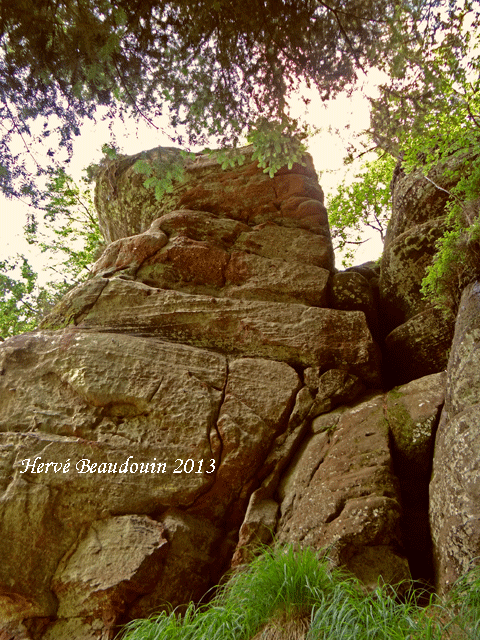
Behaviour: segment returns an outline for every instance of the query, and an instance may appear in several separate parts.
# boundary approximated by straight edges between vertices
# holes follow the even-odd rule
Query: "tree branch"
[[[446,193],[450,196],[454,198],[461,206],[463,204],[462,203],[460,199],[454,194],[446,189],[437,184],[427,176],[426,175],[423,177],[435,187],[440,190]]]
[[[466,104],[469,116],[474,123],[477,128],[480,128],[480,120],[478,116],[472,113],[469,102],[466,99]]]

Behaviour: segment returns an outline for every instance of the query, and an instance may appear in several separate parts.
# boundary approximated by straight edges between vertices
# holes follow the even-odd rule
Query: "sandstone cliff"
[[[200,598],[231,567],[247,562],[259,542],[280,541],[328,549],[332,563],[346,566],[371,587],[380,578],[393,583],[409,577],[436,581],[442,588],[478,554],[478,498],[474,476],[479,455],[468,455],[479,399],[468,383],[478,390],[478,284],[469,288],[456,326],[448,373],[444,373],[454,320],[441,320],[434,309],[422,307],[417,285],[428,259],[411,239],[441,225],[441,203],[418,219],[411,187],[404,177],[395,184],[396,209],[381,270],[371,264],[336,273],[323,195],[310,159],[269,179],[245,151],[242,167],[225,171],[210,157],[186,161],[185,180],[159,202],[144,188],[128,157],[107,165],[99,177],[96,200],[101,226],[109,245],[93,269],[92,278],[69,293],[35,332],[11,338],[0,345],[0,531],[5,544],[0,547],[0,632],[13,639],[47,640],[113,638],[122,622]],[[158,148],[144,155],[149,160],[178,153]]]

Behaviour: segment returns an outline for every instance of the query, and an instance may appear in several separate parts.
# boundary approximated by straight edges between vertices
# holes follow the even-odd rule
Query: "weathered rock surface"
[[[73,334],[68,331],[53,333],[40,332],[16,337],[2,344],[0,387],[2,466],[1,484],[2,490],[0,528],[10,543],[2,547],[0,569],[2,585],[12,585],[3,592],[8,606],[2,617],[51,616],[56,610],[50,582],[60,560],[75,542],[83,528],[112,514],[153,514],[169,505],[187,506],[212,485],[220,455],[220,446],[215,423],[220,406],[227,368],[226,361],[222,356],[177,345],[119,335]],[[173,475],[180,456],[195,460],[196,472],[200,460],[204,460],[202,473]],[[28,552],[28,561],[18,562]]]
[[[418,300],[418,284],[425,261],[424,230],[433,237],[443,204],[429,194],[430,213],[426,212],[417,178],[406,179],[393,196],[407,208],[392,225],[382,272],[384,302],[378,311],[378,268],[370,263],[336,274],[322,193],[310,160],[268,178],[246,152],[243,166],[222,172],[215,158],[186,159],[184,178],[159,202],[142,185],[144,177],[132,169],[138,156],[107,163],[100,174],[96,196],[102,228],[110,243],[93,269],[92,277],[64,297],[38,330],[0,343],[0,536],[9,543],[0,547],[0,633],[16,640],[111,640],[123,622],[203,597],[228,568],[248,562],[260,544],[276,540],[328,548],[332,562],[350,568],[368,587],[409,577],[429,579],[432,571],[428,495],[433,446],[445,388],[445,354],[450,342],[449,324]],[[431,493],[431,520],[439,585],[451,579],[478,550],[476,524],[479,499],[475,477],[479,456],[473,425],[478,421],[478,285],[467,292],[449,364],[447,400],[439,429]],[[381,358],[373,336],[386,338],[388,384],[407,383],[388,392],[382,390]],[[180,158],[176,150],[156,149],[142,155],[150,163]],[[385,315],[387,297],[393,308]]]
[[[421,283],[426,274],[426,268],[431,264],[435,249],[435,244],[444,232],[444,218],[438,218],[410,228],[391,240],[390,244],[386,245],[383,254],[380,281],[380,292],[382,303],[382,312],[387,332],[404,323],[417,314],[425,310],[428,306],[421,294]]]
[[[429,375],[395,388],[386,394],[385,413],[392,439],[393,449],[403,482],[409,482],[412,494],[419,487],[418,482],[426,486],[429,482],[433,448],[436,428],[445,399],[445,391],[446,373],[442,372],[437,374]]]
[[[1,534],[13,542],[0,553],[0,569],[2,621],[19,631],[23,627],[36,638],[110,638],[118,622],[201,597],[218,580],[233,554],[237,534],[253,492],[260,486],[273,492],[283,469],[312,417],[359,393],[364,384],[379,384],[380,360],[362,313],[326,309],[328,280],[333,258],[322,194],[311,168],[298,168],[269,179],[251,163],[236,172],[219,172],[218,165],[201,161],[185,182],[163,203],[150,202],[144,188],[130,185],[122,173],[103,172],[97,193],[110,218],[100,217],[109,238],[119,238],[109,245],[94,269],[95,277],[68,294],[44,323],[44,330],[5,341],[0,353]],[[251,506],[248,518],[260,521]]]
[[[374,292],[367,278],[359,272],[353,271],[345,271],[334,274],[330,281],[330,301],[332,308],[344,310],[356,310],[361,311],[365,314],[368,325],[373,335],[378,333],[377,301]]]
[[[170,508],[159,519],[161,526],[165,528],[166,535],[169,540],[169,549],[159,578],[150,592],[136,600],[128,610],[128,619],[141,618],[162,607],[176,607],[192,600],[198,602],[205,594],[205,585],[210,584],[217,584],[221,574],[223,555],[226,551],[222,548],[224,532],[218,528],[207,518],[196,517],[179,509]]]
[[[331,261],[330,239],[325,236],[316,236],[302,229],[285,229],[272,223],[251,228],[244,224],[202,212],[183,210],[170,213],[155,221],[146,232],[130,238],[123,238],[109,245],[91,272],[107,277],[117,273],[155,287],[180,290],[187,293],[213,295],[223,297],[302,303],[314,306],[327,306],[327,286]]]
[[[95,201],[102,231],[108,242],[140,233],[148,228],[154,220],[177,209],[188,209],[207,212],[243,222],[251,226],[261,225],[272,220],[280,220],[283,227],[300,227],[320,235],[329,236],[327,212],[323,204],[323,196],[311,158],[305,157],[305,166],[295,164],[291,170],[283,169],[272,179],[262,172],[251,158],[254,149],[248,147],[241,151],[245,160],[243,166],[221,172],[216,156],[198,155],[193,159],[181,159],[179,150],[159,147],[135,156],[125,157],[106,163],[98,177]],[[176,182],[172,193],[165,195],[159,203],[156,199],[153,190],[144,189],[145,176],[134,170],[134,163],[140,158],[153,166],[159,162],[181,162],[185,170],[183,179]]]
[[[81,555],[89,548],[89,529],[109,523],[112,514],[147,514],[154,516],[169,507],[188,508],[203,496],[202,510],[204,526],[212,527],[211,522],[220,522],[261,466],[276,435],[283,430],[301,384],[296,372],[283,362],[248,358],[228,361],[223,355],[178,344],[119,334],[86,333],[69,329],[58,332],[39,332],[16,337],[2,344],[0,391],[2,466],[2,491],[0,529],[10,544],[2,547],[0,573],[3,586],[2,611],[3,620],[58,615],[64,627],[67,610],[77,619],[81,612],[57,603],[53,593],[66,591],[65,599],[85,598],[90,603],[87,581],[75,582],[74,597],[64,572],[51,583],[65,554],[77,544]],[[117,603],[119,591],[112,589],[100,610],[111,608],[113,625],[123,610]],[[199,598],[212,582],[206,567],[197,561],[198,585],[195,593]],[[165,552],[152,556],[149,572],[158,576]],[[180,589],[161,590],[161,603],[182,597]],[[193,527],[182,535],[197,538],[198,523]],[[150,594],[148,601],[153,609],[161,604]],[[169,567],[170,551],[165,561]]]
[[[54,637],[54,628],[67,618],[79,618],[91,616],[102,619],[106,624],[109,619],[114,625],[121,610],[142,594],[153,590],[161,572],[163,559],[167,554],[168,544],[165,534],[165,529],[158,523],[146,516],[127,515],[109,518],[93,522],[83,538],[69,550],[59,564],[52,581],[52,589],[59,601],[57,613],[59,620],[48,632]]]
[[[445,406],[441,418],[435,445],[432,480],[430,486],[430,520],[433,542],[435,577],[438,590],[447,590],[457,578],[477,562],[480,555],[480,441],[478,427],[480,423],[480,284],[476,282],[467,286],[463,294],[455,327],[455,333],[447,369],[447,386]]]
[[[184,294],[179,292],[154,288],[136,282],[115,278],[108,281],[101,279],[102,289],[93,305],[89,299],[85,308],[72,309],[64,299],[60,311],[55,312],[44,324],[61,322],[62,318],[75,318],[76,325],[84,330],[145,335],[226,353],[265,357],[302,366],[321,366],[323,370],[341,366],[355,373],[372,386],[379,384],[380,357],[378,348],[373,341],[363,313],[314,308],[303,305],[265,302]],[[76,294],[72,292],[70,300],[77,300]],[[95,287],[93,280],[84,286]]]
[[[380,575],[390,583],[406,579],[410,576],[406,554],[413,565],[419,565],[411,539],[415,535],[419,546],[428,553],[428,507],[424,500],[428,493],[429,471],[434,432],[444,397],[444,374],[439,374],[416,381],[385,394],[374,395],[350,408],[342,407],[320,416],[313,421],[310,436],[306,438],[292,463],[284,475],[278,491],[280,518],[277,532],[279,541],[329,549],[329,557],[336,563],[346,566],[370,586],[374,587]],[[413,522],[408,518],[412,515],[417,519]]]
[[[450,171],[471,162],[472,156],[459,157],[455,155],[443,164],[436,167],[425,177],[420,168],[407,175],[398,166],[392,183],[392,217],[387,231],[382,259],[379,286],[380,301],[379,326],[380,334],[387,338],[384,356],[385,371],[391,385],[403,383],[418,377],[443,370],[446,364],[445,354],[448,350],[453,334],[454,317],[441,317],[423,297],[421,291],[422,281],[436,251],[435,243],[445,232],[445,207],[449,196],[448,192],[459,178],[450,176]],[[417,366],[416,357],[412,362],[411,357],[416,351],[419,355]]]
[[[333,562],[346,566],[372,587],[381,573],[388,581],[396,582],[408,577],[408,563],[402,554],[399,526],[401,510],[397,482],[393,474],[388,438],[388,432],[383,413],[383,396],[374,396],[350,409],[339,409],[315,419],[312,426],[313,435],[304,444],[282,482],[279,492],[281,515],[278,531],[279,542],[296,542],[316,548],[329,548],[329,556]]]
[[[396,388],[386,395],[385,405],[385,415],[390,431],[390,445],[393,457],[395,474],[399,478],[402,509],[401,526],[402,540],[409,562],[413,579],[428,581],[433,580],[432,547],[428,516],[429,488],[435,435],[445,397],[445,389],[446,373],[443,372],[423,377]]]
[[[94,267],[94,277],[68,294],[45,321],[42,330],[2,342],[0,356],[1,535],[13,541],[0,552],[1,609],[3,622],[31,634],[35,638],[108,638],[120,621],[201,598],[228,567],[249,502],[258,489],[265,493],[260,513],[250,505],[248,518],[260,526],[273,505],[271,495],[312,418],[380,382],[380,357],[362,312],[326,309],[328,284],[333,259],[321,191],[308,166],[268,178],[250,163],[248,170],[223,174],[215,163],[202,168],[204,183],[192,180],[175,191],[175,205],[149,202],[143,191],[120,222],[110,208],[110,233],[119,235]],[[110,173],[103,178],[116,187],[107,208],[128,200],[128,183]],[[121,229],[133,228],[138,234],[123,238]],[[235,199],[229,192],[232,179],[238,192]],[[254,535],[243,526],[243,541]]]
[[[475,153],[468,152],[460,155],[454,153],[446,160],[431,169],[426,177],[420,167],[406,175],[401,166],[397,166],[394,174],[392,188],[393,208],[395,213],[392,217],[386,235],[386,246],[394,238],[415,226],[444,216],[445,205],[449,198],[449,192],[458,181],[459,177],[455,172],[475,160]]]
[[[397,327],[385,337],[384,354],[387,365],[385,375],[387,386],[398,385],[437,372],[446,370],[449,350],[453,337],[454,324],[452,314],[435,308],[428,308]]]
[[[295,165],[291,170],[281,171],[272,179],[263,174],[251,159],[251,151],[245,151],[246,164],[234,170],[221,171],[213,158],[200,156],[195,161],[185,160],[185,179],[177,183],[174,191],[159,202],[142,185],[143,178],[133,170],[134,157],[113,162],[103,169],[97,184],[97,204],[101,225],[107,238],[113,240],[93,269],[93,273],[106,277],[119,274],[154,287],[210,296],[281,302],[296,302],[310,306],[327,307],[327,284],[334,262],[327,216],[322,194],[310,158],[306,157],[306,166]],[[158,155],[177,157],[173,150],[155,149],[143,155],[152,163]]]

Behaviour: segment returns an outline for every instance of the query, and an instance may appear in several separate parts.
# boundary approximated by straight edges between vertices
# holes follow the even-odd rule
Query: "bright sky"
[[[345,95],[340,96],[325,108],[319,99],[314,96],[308,108],[308,120],[312,125],[322,128],[322,132],[311,139],[309,149],[320,177],[320,183],[327,195],[342,181],[346,170],[343,164],[343,159],[346,154],[346,142],[369,125],[368,101],[359,89],[350,99]],[[26,251],[31,255],[31,249],[24,239],[23,233],[28,207],[16,201],[6,199],[0,195],[0,260]],[[87,123],[82,130],[82,135],[75,141],[73,158],[66,170],[75,177],[80,176],[83,168],[101,158],[101,145],[109,141],[108,123]],[[173,146],[167,136],[158,132],[147,125],[139,125],[137,133],[133,124],[130,130],[126,130],[124,125],[119,122],[119,126],[113,128],[119,146],[123,153],[131,154],[158,146]],[[378,258],[381,252],[381,242],[375,238],[361,245],[356,258],[356,263]],[[32,262],[36,268],[40,268],[38,260],[33,258]],[[340,136],[328,131],[340,129]],[[337,256],[337,267],[341,268],[341,260]]]

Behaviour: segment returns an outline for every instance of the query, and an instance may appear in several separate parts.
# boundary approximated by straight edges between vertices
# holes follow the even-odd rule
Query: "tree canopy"
[[[396,160],[401,161],[403,171],[420,169],[428,181],[428,172],[436,165],[449,166],[451,188],[447,211],[447,232],[439,242],[437,255],[423,283],[423,292],[429,298],[443,306],[455,306],[464,284],[480,274],[480,223],[478,215],[480,206],[480,92],[480,3],[469,0],[441,0],[403,7],[407,18],[402,21],[403,37],[396,37],[397,46],[393,54],[384,58],[378,66],[386,72],[386,81],[379,88],[379,96],[371,100],[371,122],[369,130],[350,150],[349,160],[374,149],[384,159],[382,168],[377,159],[355,176],[354,184],[340,184],[329,203],[331,229],[341,248],[360,241],[359,226],[389,215],[388,185]],[[393,32],[398,30],[398,24],[392,23]]]
[[[159,115],[169,115],[173,140],[180,145],[201,144],[214,137],[219,145],[234,144],[260,121],[269,120],[285,129],[285,136],[297,133],[288,109],[289,96],[303,83],[318,90],[326,100],[353,82],[358,71],[378,62],[390,49],[386,45],[391,24],[400,19],[403,0],[181,0],[1,0],[0,11],[0,186],[7,195],[36,195],[27,173],[44,170],[35,156],[35,142],[44,141],[51,156],[62,146],[70,150],[73,137],[79,134],[82,121],[98,113],[107,118],[130,116],[147,119],[154,126]]]
[[[480,133],[480,53],[479,49],[480,21],[480,5],[477,0],[445,0],[431,3],[422,20],[404,23],[408,30],[404,38],[397,40],[398,48],[394,55],[382,65],[388,76],[388,81],[381,86],[379,98],[371,100],[371,125],[369,133],[377,145],[397,158],[409,156],[408,165],[418,164],[418,152],[427,153],[432,160],[437,162],[443,142],[457,140],[455,148],[466,148],[475,142],[476,134]]]
[[[372,102],[370,135],[377,145],[402,161],[402,168],[407,172],[416,169],[421,169],[427,181],[429,170],[436,166],[451,166],[446,170],[452,184],[446,209],[446,231],[437,243],[437,252],[421,286],[425,296],[438,305],[456,310],[463,288],[471,281],[480,277],[480,76],[480,4],[475,0],[449,0],[432,4],[428,18],[403,42],[414,41],[414,46],[402,46],[387,67],[389,79],[381,88],[380,96]]]

